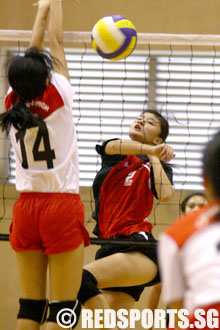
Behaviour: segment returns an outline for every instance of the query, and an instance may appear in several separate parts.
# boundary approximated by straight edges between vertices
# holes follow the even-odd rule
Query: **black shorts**
[[[148,237],[148,242],[153,242],[152,246],[143,247],[139,246],[131,245],[118,245],[108,244],[102,245],[100,249],[96,253],[95,260],[100,259],[114,254],[120,252],[126,252],[137,251],[142,253],[150,259],[158,266],[157,253],[157,248],[155,243],[157,242],[153,236],[153,235],[149,233],[145,233]],[[120,287],[102,288],[110,291],[115,291],[124,292],[128,294],[133,297],[135,301],[138,301],[145,287],[151,286],[160,282],[159,267],[158,272],[153,280],[147,283],[141,285],[125,287]],[[117,237],[121,240],[134,241],[141,241],[146,242],[146,238],[141,233],[135,233],[129,236],[123,236]]]

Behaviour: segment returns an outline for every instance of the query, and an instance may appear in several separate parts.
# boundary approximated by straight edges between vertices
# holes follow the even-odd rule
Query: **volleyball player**
[[[162,201],[167,201],[171,199],[174,192],[172,182],[172,168],[165,163],[173,158],[173,148],[164,143],[168,134],[169,128],[168,122],[161,114],[154,110],[146,110],[131,125],[129,133],[131,140],[125,140],[115,139],[106,141],[101,145],[96,145],[96,150],[102,158],[102,166],[95,178],[93,185],[93,189],[95,201],[95,210],[93,216],[97,223],[94,233],[101,238],[123,239],[129,243],[125,245],[104,245],[96,252],[96,260],[84,266],[83,278],[79,298],[87,308],[97,308],[97,305],[104,297],[113,309],[125,308],[130,309],[139,298],[144,288],[158,282],[159,278],[156,253],[155,240],[151,232],[152,225],[148,219],[152,209],[154,197]],[[152,246],[146,247],[131,245],[133,241],[153,242]]]
[[[181,203],[180,206],[182,213],[188,213],[199,209],[208,203],[208,201],[205,194],[202,192],[195,192],[186,196]]]
[[[24,55],[13,56],[7,64],[7,76],[10,87],[5,101],[6,111],[0,118],[0,123],[3,130],[10,133],[10,137],[14,148],[16,163],[16,187],[20,195],[14,206],[12,224],[10,230],[10,242],[16,254],[19,276],[21,296],[19,301],[20,305],[16,330],[38,330],[45,319],[47,307],[46,292],[46,273],[49,264],[50,303],[46,329],[51,330],[60,329],[56,318],[58,311],[64,308],[74,309],[77,318],[79,318],[81,306],[76,297],[81,283],[84,245],[89,245],[89,237],[84,225],[84,208],[79,195],[77,141],[72,115],[73,92],[69,80],[62,40],[62,0],[39,0],[30,45]],[[50,12],[48,29],[51,54],[42,50],[43,37],[49,12]]]
[[[201,208],[208,203],[206,196],[203,192],[193,192],[185,197],[181,203],[180,208],[183,214],[185,213],[186,214],[197,210]],[[158,283],[150,288],[146,307],[152,310],[156,309],[158,305],[161,293],[161,283]]]
[[[163,285],[163,296],[164,300],[172,308],[177,309],[186,308],[190,314],[189,318],[190,322],[189,328],[200,329],[210,329],[213,325],[214,319],[209,318],[210,323],[206,323],[208,310],[214,309],[218,315],[217,319],[219,328],[220,299],[219,295],[220,289],[220,210],[219,202],[220,196],[220,133],[219,131],[207,145],[204,151],[203,158],[203,174],[207,197],[210,203],[197,211],[188,213],[168,228],[161,236],[159,246],[159,258],[162,275]],[[197,320],[195,310],[201,308],[204,310],[203,320]],[[177,323],[175,329],[179,329]]]

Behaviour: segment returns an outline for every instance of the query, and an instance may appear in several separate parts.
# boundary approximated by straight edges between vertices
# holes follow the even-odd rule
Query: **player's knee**
[[[50,303],[49,306],[49,315],[47,319],[47,322],[53,322],[61,324],[64,324],[65,326],[69,325],[73,330],[75,328],[79,320],[81,311],[81,303],[77,300],[69,300],[65,301],[55,301]]]
[[[20,298],[19,301],[20,306],[19,311],[17,317],[19,319],[28,319],[40,323],[38,324],[43,324],[45,321],[47,312],[48,304],[48,300],[40,300],[26,299]]]
[[[93,274],[89,272],[90,271],[84,269],[83,272],[82,281],[80,289],[78,294],[78,298],[83,305],[87,300],[99,294],[101,294],[101,292],[97,287],[97,281]]]

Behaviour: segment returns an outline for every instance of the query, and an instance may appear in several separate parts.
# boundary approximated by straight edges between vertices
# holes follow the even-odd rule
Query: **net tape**
[[[138,33],[138,45],[150,44],[153,45],[167,45],[200,46],[220,46],[220,35],[212,35],[206,34],[202,35],[194,34],[180,34],[142,33]],[[26,30],[6,30],[0,29],[0,41],[15,42],[19,41],[22,42],[29,42],[30,40],[32,31]],[[91,43],[91,32],[85,31],[64,31],[63,36],[64,43],[79,43],[84,42]],[[48,42],[48,34],[46,31],[45,36],[45,41]]]

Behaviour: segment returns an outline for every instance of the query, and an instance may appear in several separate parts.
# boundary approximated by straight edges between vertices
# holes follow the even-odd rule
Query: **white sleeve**
[[[74,90],[70,83],[70,81],[65,77],[61,74],[56,72],[53,72],[52,77],[52,81],[51,81],[56,87],[59,91],[64,101],[64,102],[71,111],[72,114],[72,105],[74,97]]]
[[[179,248],[176,242],[168,235],[163,233],[159,240],[158,250],[159,264],[161,274],[162,284],[162,292],[163,302],[168,303],[176,301],[183,299],[185,288],[185,284],[184,277],[182,272],[182,268]]]

